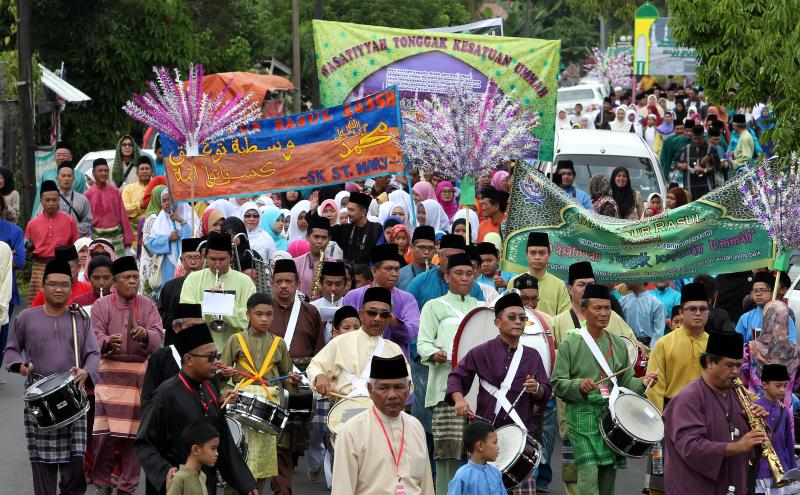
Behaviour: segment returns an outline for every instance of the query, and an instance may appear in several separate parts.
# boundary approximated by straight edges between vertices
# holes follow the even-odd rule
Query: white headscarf
[[[258,222],[255,229],[246,231],[247,233],[251,249],[259,254],[263,260],[268,259],[271,253],[277,249],[275,242],[269,234],[260,228]],[[244,216],[249,211],[255,211],[259,216],[259,223],[261,214],[259,207],[255,202],[249,201],[242,205],[236,215],[239,218],[244,222]]]
[[[609,122],[609,126],[612,131],[623,132],[629,132],[632,124],[628,122],[626,116],[627,113],[624,107],[618,107],[615,110],[615,119]],[[618,113],[620,110],[624,113],[621,121],[619,118]]]
[[[302,230],[297,227],[297,221],[301,213],[304,212],[308,213],[310,211],[311,205],[308,200],[301,200],[292,207],[290,214],[290,221],[288,233],[288,240],[290,243],[297,240],[305,240],[307,234],[306,230]]]
[[[469,211],[469,221],[470,237],[473,244],[477,242],[477,238],[479,223],[479,219],[477,213],[471,209],[467,208],[461,208],[453,215],[453,222],[461,218],[466,218],[466,212]]]
[[[405,212],[405,220],[404,224],[409,231],[409,235],[413,235],[414,225],[414,220],[411,216],[412,206],[412,197],[404,190],[397,190],[389,193],[389,200],[394,202],[402,207]]]
[[[568,129],[572,128],[572,124],[569,118],[569,116],[565,108],[561,107],[557,109],[556,130],[563,129]],[[564,112],[565,117],[561,119],[560,114],[562,112]]]
[[[337,206],[340,210],[344,207],[342,204],[342,199],[347,198],[349,199],[350,193],[349,191],[339,191],[335,196],[334,201],[336,202]]]
[[[220,210],[223,214],[225,218],[236,216],[239,207],[227,199],[222,198],[213,201],[209,204],[208,208],[214,208]]]
[[[171,214],[162,209],[158,215],[149,233],[149,237],[169,237],[174,230],[180,230],[180,226],[169,218]],[[178,204],[172,204],[172,210],[183,219],[188,225],[192,225],[192,217],[194,217],[194,224],[196,229],[200,229],[200,221],[196,214],[188,203],[182,203]],[[178,266],[180,245],[180,240],[173,242],[169,242],[170,251],[167,256],[173,266]],[[162,197],[169,194],[169,190],[165,189],[162,193]]]
[[[385,221],[391,216],[391,211],[395,209],[395,207],[399,205],[391,201],[386,201],[380,204],[378,212],[378,217],[379,223],[383,226]]]
[[[449,232],[451,224],[441,205],[434,199],[421,201],[421,203],[426,213],[426,218],[425,225],[432,226],[437,231],[447,231]]]
[[[635,118],[631,123],[634,127],[636,135],[642,136],[642,127],[639,121],[638,111],[637,113],[635,109],[629,109],[626,113],[625,120],[629,122],[629,116],[634,114]]]

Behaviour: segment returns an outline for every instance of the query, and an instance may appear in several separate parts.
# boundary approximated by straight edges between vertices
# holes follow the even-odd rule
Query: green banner
[[[530,157],[548,161],[552,160],[560,51],[560,41],[411,30],[314,20],[313,27],[321,100],[323,106],[333,106],[396,85],[400,93],[402,110],[409,110],[415,99],[450,94],[454,86],[482,92],[490,81],[502,91],[533,107],[540,114],[540,125],[532,131],[539,140],[538,155]]]
[[[548,270],[566,280],[569,265],[579,261],[591,261],[597,280],[603,282],[645,282],[686,278],[702,273],[728,273],[770,266],[777,251],[766,231],[742,202],[738,187],[742,178],[731,181],[694,202],[641,221],[629,221],[602,216],[581,207],[552,182],[528,165],[522,164],[515,169],[508,218],[503,226],[504,248],[503,270],[517,272],[527,271],[526,248],[528,234],[533,231],[543,231],[549,234],[552,253]]]

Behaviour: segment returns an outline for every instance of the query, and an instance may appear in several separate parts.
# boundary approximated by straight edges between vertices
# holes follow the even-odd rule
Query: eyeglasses
[[[244,218],[259,218],[259,215],[257,214],[246,214],[245,213]]]
[[[67,290],[73,285],[70,283],[63,283],[49,282],[45,282],[44,285],[49,288],[56,290],[59,289],[63,290]]]
[[[768,294],[772,291],[770,289],[760,288],[757,289],[755,288],[752,289],[752,294],[756,295],[763,294]]]
[[[221,355],[221,354],[215,352],[215,353],[199,355],[198,354],[188,353],[190,356],[200,358],[205,358],[210,363],[220,359]]]
[[[125,143],[121,144],[121,147],[133,147],[133,144],[131,143]]]
[[[691,306],[683,307],[683,311],[690,313],[697,314],[704,314],[709,312],[709,307],[706,306],[702,307]]]
[[[539,296],[533,296],[529,297],[525,296],[522,296],[521,299],[523,303],[530,302],[537,302],[541,299],[540,298]]]
[[[519,321],[525,323],[528,319],[526,315],[525,315],[510,314],[506,316],[506,319],[511,322],[514,322]]]
[[[368,315],[373,318],[379,317],[382,319],[389,319],[391,316],[391,312],[387,311],[380,311],[372,309],[364,310],[364,312]]]
[[[432,252],[435,250],[435,246],[423,246],[415,245],[414,247],[419,250],[423,252]]]

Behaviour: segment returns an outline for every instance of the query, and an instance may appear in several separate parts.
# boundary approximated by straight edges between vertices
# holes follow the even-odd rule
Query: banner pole
[[[410,173],[410,169],[407,169],[405,176],[407,181],[408,192],[410,196],[411,210],[410,214],[412,215],[413,220],[413,224],[415,228],[419,226],[418,223],[416,213],[416,206],[415,202],[413,198],[413,192],[412,181]]]
[[[196,217],[195,208],[195,187],[196,171],[195,169],[194,156],[189,157],[191,163],[192,171],[190,184],[191,192],[191,237],[195,237],[195,215]]]

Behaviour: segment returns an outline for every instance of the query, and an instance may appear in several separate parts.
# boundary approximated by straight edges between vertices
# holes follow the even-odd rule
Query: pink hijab
[[[304,254],[308,253],[310,249],[308,241],[304,240],[295,240],[289,244],[287,251],[294,258],[301,256]]]
[[[504,182],[509,175],[508,171],[497,171],[493,176],[491,180],[491,185],[496,189],[500,191],[505,191],[504,186]]]
[[[421,181],[413,186],[412,191],[418,194],[421,198],[419,202],[429,199],[436,199],[436,193],[432,184],[426,181]]]
[[[455,193],[455,188],[453,184],[449,181],[444,180],[440,182],[437,186],[435,192],[436,200],[442,207],[450,220],[453,216],[458,210],[458,204],[455,198],[455,194],[453,196],[453,200],[446,202],[442,199],[441,192],[443,189],[448,188],[453,189],[454,192]]]

